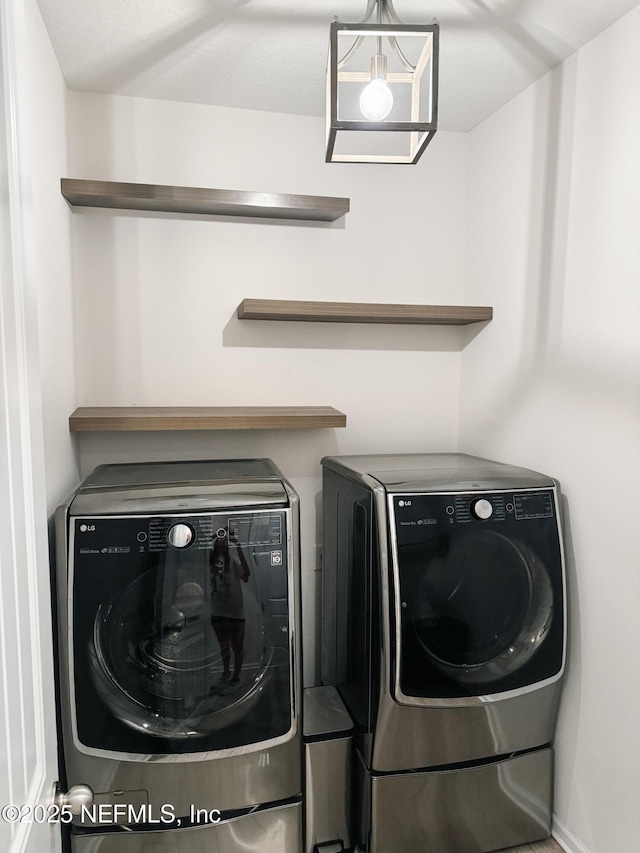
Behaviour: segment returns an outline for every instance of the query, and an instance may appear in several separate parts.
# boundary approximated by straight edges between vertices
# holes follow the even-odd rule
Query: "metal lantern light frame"
[[[390,0],[378,0],[369,4],[367,17],[361,23],[343,23],[336,21],[331,24],[329,56],[327,75],[327,139],[326,162],[389,163],[416,164],[437,130],[439,46],[439,26],[437,22],[423,25],[410,25],[399,22]],[[341,102],[341,85],[357,83],[367,84],[377,76],[375,72],[380,60],[386,72],[386,58],[381,47],[383,43],[388,54],[398,57],[403,70],[385,73],[385,80],[394,88],[401,85],[410,86],[409,117],[399,121],[397,116],[379,121],[343,119],[339,117]],[[368,133],[368,142],[379,140],[384,148],[384,137],[390,133],[402,134],[403,146],[406,140],[406,154],[377,153],[336,153],[336,143],[339,133],[343,140],[348,136],[351,142],[363,132]],[[409,61],[398,44],[399,40],[406,44],[407,37],[424,40],[419,56],[414,65]],[[365,38],[374,38],[378,47],[373,57],[360,48]],[[354,37],[350,47],[340,56],[341,39]],[[367,23],[377,9],[378,23]],[[360,61],[360,68],[353,70],[355,55]],[[420,114],[426,100],[426,116]],[[425,80],[428,87],[425,98]]]

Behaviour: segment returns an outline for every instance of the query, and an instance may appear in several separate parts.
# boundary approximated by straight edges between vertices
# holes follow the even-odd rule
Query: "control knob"
[[[480,498],[473,501],[471,506],[471,510],[474,517],[479,520],[487,520],[493,515],[493,507],[490,501],[484,498]]]
[[[171,545],[180,549],[188,547],[191,543],[194,537],[194,531],[189,525],[182,523],[178,523],[173,525],[168,532],[167,537]]]

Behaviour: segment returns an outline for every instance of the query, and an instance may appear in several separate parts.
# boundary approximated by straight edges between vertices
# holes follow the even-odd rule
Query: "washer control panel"
[[[74,547],[79,555],[116,555],[122,557],[135,554],[163,555],[178,552],[186,554],[197,552],[211,552],[217,539],[228,539],[229,547],[251,549],[262,547],[268,551],[277,548],[280,555],[286,542],[286,519],[283,511],[263,510],[255,512],[213,513],[190,515],[118,516],[84,517],[74,519]]]

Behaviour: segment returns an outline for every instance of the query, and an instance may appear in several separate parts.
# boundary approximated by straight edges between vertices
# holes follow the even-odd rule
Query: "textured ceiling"
[[[329,26],[336,15],[344,23],[363,19],[366,0],[37,0],[69,89],[136,96],[323,117]],[[638,5],[638,0],[395,0],[395,10],[404,23],[440,23],[440,63],[439,128],[447,130],[468,131],[608,26]]]

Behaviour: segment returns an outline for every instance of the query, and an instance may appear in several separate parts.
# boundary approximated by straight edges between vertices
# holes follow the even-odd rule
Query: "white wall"
[[[303,194],[351,197],[351,213],[335,224],[325,224],[117,212],[77,208],[73,214],[78,396],[79,405],[331,405],[347,414],[346,430],[185,434],[98,435],[81,438],[82,473],[100,462],[160,458],[268,456],[291,478],[302,499],[303,594],[305,615],[305,681],[316,680],[315,640],[318,522],[321,456],[334,453],[452,449],[456,437],[461,329],[441,327],[368,326],[239,321],[234,314],[243,297],[452,304],[462,302],[466,210],[467,138],[456,134],[439,134],[418,168],[324,164],[324,124],[321,120],[160,101],[69,93],[70,177]]]
[[[476,129],[472,135],[466,301],[494,304],[496,318],[463,352],[459,444],[465,450],[541,470],[560,479],[567,503],[571,642],[568,679],[561,708],[557,746],[556,810],[559,836],[571,850],[595,853],[637,849],[640,832],[640,744],[637,721],[640,704],[640,567],[640,488],[640,122],[638,95],[640,88],[640,8],[616,24],[555,71]]]
[[[75,407],[75,381],[70,222],[68,207],[60,192],[60,179],[67,171],[66,87],[37,5],[30,0],[25,6],[30,44],[29,55],[30,64],[29,115],[31,130],[33,168],[30,177],[34,229],[29,236],[33,279],[37,289],[42,406],[45,449],[47,504],[50,515],[77,481],[78,468],[68,428],[68,417]]]

